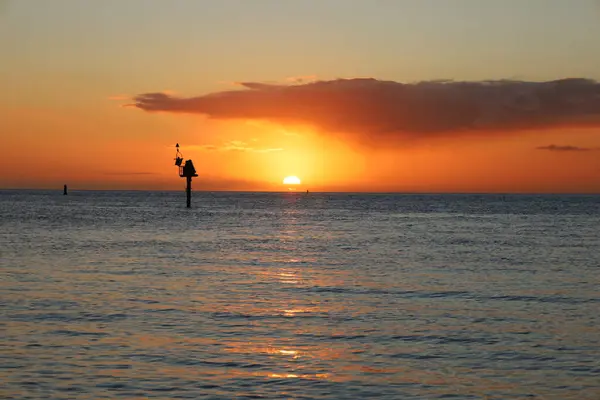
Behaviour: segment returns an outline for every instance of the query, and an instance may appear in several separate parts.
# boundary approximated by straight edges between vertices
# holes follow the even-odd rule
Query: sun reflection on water
[[[293,355],[297,357],[298,351],[292,350],[278,350],[279,353],[285,355]]]
[[[310,380],[324,380],[328,379],[330,375],[328,374],[303,374],[283,373],[269,373],[267,376],[270,378],[285,378],[292,379],[294,378]]]
[[[299,309],[286,309],[282,310],[283,315],[287,317],[293,317],[299,314],[305,313],[309,313],[310,311],[311,310],[298,308]]]
[[[301,281],[299,280],[298,275],[295,271],[289,270],[286,269],[277,273],[277,277],[278,277],[280,282],[282,283],[289,284],[297,284]]]

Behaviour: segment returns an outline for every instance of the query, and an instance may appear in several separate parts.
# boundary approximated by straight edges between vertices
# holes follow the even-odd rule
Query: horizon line
[[[251,194],[352,194],[377,194],[384,195],[388,194],[403,195],[551,195],[600,196],[600,191],[596,192],[570,192],[522,191],[508,192],[464,191],[344,191],[340,190],[336,191],[305,191],[299,190],[297,191],[275,190],[193,190],[193,192],[200,193],[228,193]],[[185,191],[177,189],[91,189],[87,188],[81,189],[73,189],[69,188],[69,192],[175,192],[185,193]],[[62,195],[62,188],[58,189],[48,188],[0,188],[0,191],[31,191],[60,192]]]

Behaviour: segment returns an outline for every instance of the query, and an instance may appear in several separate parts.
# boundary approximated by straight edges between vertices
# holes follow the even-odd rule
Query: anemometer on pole
[[[183,160],[183,156],[179,150],[179,145],[177,142],[176,147],[176,153],[175,164],[179,169],[179,177],[186,177],[186,191],[187,203],[186,201],[187,208],[191,208],[191,188],[192,178],[198,176],[198,175],[191,159],[186,160],[182,167]]]

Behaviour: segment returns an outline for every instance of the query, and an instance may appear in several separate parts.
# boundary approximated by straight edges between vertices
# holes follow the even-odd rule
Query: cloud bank
[[[150,112],[195,113],[218,119],[259,119],[279,123],[295,123],[308,124],[324,131],[351,134],[364,139],[398,138],[402,139],[440,136],[468,132],[504,133],[532,129],[541,130],[567,126],[600,126],[600,83],[590,79],[573,78],[544,82],[532,82],[507,80],[470,82],[446,81],[429,81],[411,84],[365,78],[360,78],[281,85],[255,82],[242,82],[244,89],[216,92],[201,96],[185,98],[162,93],[146,93],[134,97],[134,107]]]

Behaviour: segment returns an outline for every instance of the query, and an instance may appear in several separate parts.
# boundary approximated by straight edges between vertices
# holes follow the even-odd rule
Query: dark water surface
[[[600,196],[366,195],[194,193],[194,209],[185,209],[184,193],[152,192],[86,192],[0,191],[0,260],[1,276],[0,397],[22,399],[180,398],[409,399],[413,398],[502,399],[600,399]]]

